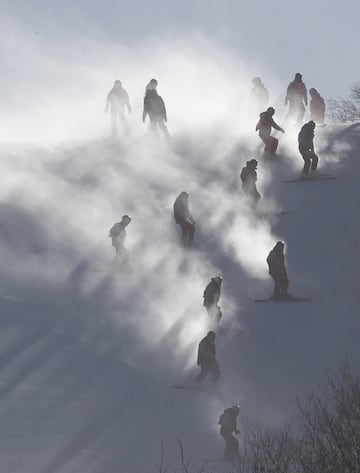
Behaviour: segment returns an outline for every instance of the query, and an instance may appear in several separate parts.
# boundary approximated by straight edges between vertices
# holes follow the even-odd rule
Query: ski
[[[325,175],[317,175],[313,177],[299,177],[291,179],[287,179],[282,182],[286,183],[303,182],[311,182],[321,180],[332,180],[339,179],[339,176],[335,175],[329,175],[323,174]]]
[[[180,385],[176,384],[172,386],[173,388],[181,390],[189,390],[201,392],[207,392],[208,390],[203,387],[194,385]]]
[[[277,303],[288,302],[299,302],[308,301],[312,299],[311,297],[294,297],[286,299],[275,299],[271,297],[267,298],[257,299],[255,299],[254,302],[273,302]]]

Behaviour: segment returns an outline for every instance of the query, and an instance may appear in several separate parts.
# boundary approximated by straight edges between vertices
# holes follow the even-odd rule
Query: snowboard
[[[268,298],[256,299],[255,298],[254,302],[276,302],[280,303],[285,302],[299,302],[308,301],[312,299],[311,297],[294,297],[287,299],[274,299],[271,297]]]
[[[185,390],[203,392],[209,392],[210,390],[200,385],[175,384],[172,387],[179,390]]]
[[[259,212],[255,214],[259,217],[264,217],[277,216],[286,215],[290,213],[290,211],[287,211],[283,210],[285,211],[271,212]]]
[[[339,176],[335,175],[330,175],[322,174],[324,175],[319,174],[314,176],[303,178],[305,177],[299,177],[291,179],[287,179],[282,182],[286,183],[303,182],[311,182],[321,180],[330,180],[339,179]]]

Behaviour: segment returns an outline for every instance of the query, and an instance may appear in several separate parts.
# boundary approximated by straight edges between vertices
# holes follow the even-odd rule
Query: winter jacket
[[[143,120],[145,119],[148,114],[151,120],[153,118],[158,119],[162,119],[166,121],[167,119],[165,104],[161,96],[160,97],[155,89],[147,89],[144,99]]]
[[[289,84],[285,100],[285,104],[286,106],[289,101],[290,105],[295,104],[299,104],[303,103],[307,106],[307,89],[304,83],[294,80]]]
[[[274,250],[271,250],[267,258],[267,262],[269,267],[269,274],[282,274],[286,275],[285,260],[283,252],[279,251],[272,249]]]
[[[298,135],[298,141],[299,145],[301,145],[310,149],[313,149],[314,129],[312,126],[307,123],[302,126],[302,127]]]
[[[199,365],[206,364],[211,365],[213,364],[217,364],[216,359],[216,350],[215,343],[209,340],[208,337],[204,337],[199,344],[198,349],[198,353],[197,364]]]
[[[204,299],[203,305],[206,307],[211,307],[219,302],[220,296],[220,289],[219,285],[215,281],[211,281],[207,286],[204,291],[203,295]]]
[[[129,112],[130,110],[130,106],[129,97],[126,91],[121,87],[113,87],[110,91],[107,97],[106,106],[106,112],[108,109],[110,105],[112,111],[123,111],[125,105],[127,108]]]
[[[179,195],[175,201],[173,206],[174,210],[174,215],[176,223],[179,224],[183,223],[186,220],[190,220],[193,224],[194,220],[190,212],[188,205],[188,199],[180,195]]]
[[[270,116],[266,111],[261,113],[260,114],[260,118],[256,126],[256,131],[260,131],[259,132],[260,137],[266,137],[270,136],[271,132],[272,127],[273,128],[279,131],[282,131],[282,128],[273,120],[272,116]]]
[[[115,224],[112,227],[109,232],[109,237],[111,237],[114,244],[115,241],[118,245],[123,245],[125,241],[126,237],[125,223],[123,222],[119,222]]]

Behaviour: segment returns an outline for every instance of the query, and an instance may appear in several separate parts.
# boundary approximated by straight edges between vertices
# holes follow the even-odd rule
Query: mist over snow
[[[259,72],[205,35],[149,40],[144,44],[112,45],[75,37],[53,49],[30,29],[25,30],[8,20],[2,29],[9,42],[0,46],[4,70],[14,72],[14,82],[1,75],[0,146],[1,174],[0,199],[0,321],[0,387],[2,427],[0,464],[3,471],[47,473],[145,471],[157,470],[163,441],[168,462],[178,462],[177,437],[195,461],[222,455],[223,444],[218,432],[217,420],[224,407],[240,402],[242,418],[272,426],[294,420],[296,397],[315,389],[325,371],[347,358],[356,366],[359,359],[358,329],[359,233],[357,210],[360,169],[357,157],[360,141],[359,128],[329,126],[315,131],[321,171],[339,174],[340,179],[326,182],[287,184],[282,181],[300,172],[303,164],[297,149],[297,130],[284,126],[285,109],[282,105],[287,84],[293,77],[277,77],[265,69],[261,75],[270,92],[276,120],[287,132],[279,137],[279,153],[285,158],[275,162],[261,161],[262,145],[255,131],[256,117],[249,117],[248,100],[252,79]],[[228,334],[216,338],[221,377],[213,392],[177,392],[171,385],[191,380],[197,375],[196,358],[197,344],[209,329],[201,295],[210,278],[219,275],[224,276],[221,303]],[[270,296],[273,284],[267,273],[266,256],[279,238],[285,241],[291,294],[314,297],[302,304],[253,304],[253,298]],[[151,77],[156,77],[168,110],[170,142],[152,137],[141,120],[144,87]],[[116,78],[121,80],[130,97],[133,113],[129,116],[130,134],[111,140],[109,117],[104,112],[106,96]],[[195,238],[202,251],[184,251],[178,246],[179,232],[173,218],[173,202],[183,189],[190,193],[190,208],[197,222]],[[258,188],[263,197],[259,209],[265,213],[287,210],[291,213],[281,217],[257,217],[249,208],[241,192],[239,174],[246,160],[259,157]],[[114,271],[109,228],[125,214],[132,215],[125,242],[130,254],[130,271]]]

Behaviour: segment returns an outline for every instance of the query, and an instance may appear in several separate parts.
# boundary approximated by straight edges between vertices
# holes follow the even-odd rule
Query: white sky
[[[360,76],[360,67],[358,59],[360,3],[355,0],[332,2],[322,0],[295,2],[282,0],[256,2],[233,0],[213,1],[209,0],[177,1],[162,0],[144,1],[134,0],[130,2],[110,0],[61,0],[2,0],[0,6],[4,27],[4,17],[33,32],[41,43],[56,45],[66,43],[78,34],[82,39],[91,38],[110,44],[123,43],[141,43],[153,38],[183,37],[190,33],[199,32],[235,51],[242,60],[259,65],[259,71],[269,70],[281,80],[288,83],[297,71],[302,72],[309,85],[317,87],[325,97],[334,97],[347,94],[348,89]],[[8,31],[2,27],[2,33]]]

